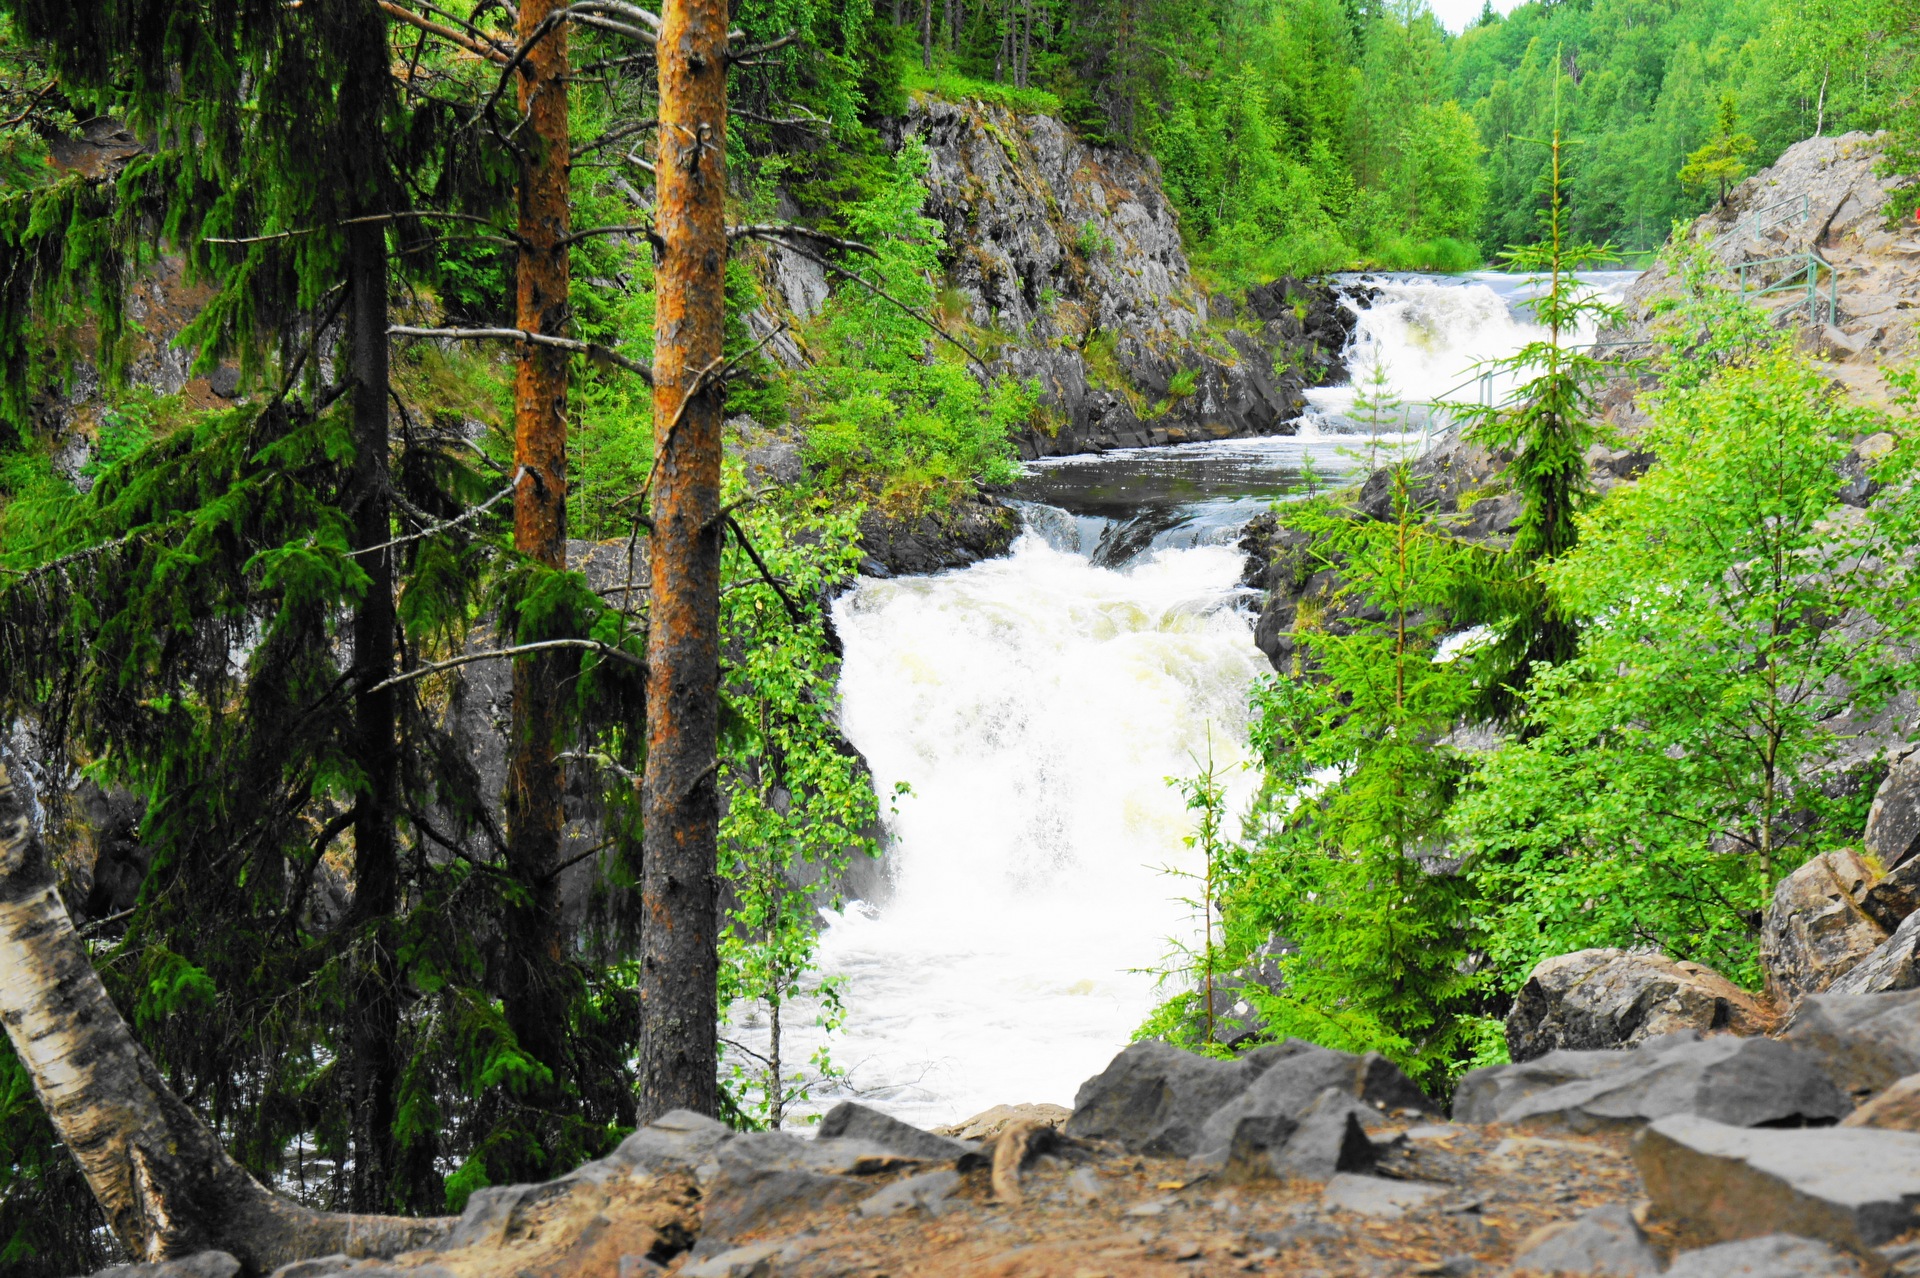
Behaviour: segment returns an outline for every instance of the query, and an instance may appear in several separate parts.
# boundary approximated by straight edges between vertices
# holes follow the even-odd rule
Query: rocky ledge
[[[1288,1040],[1220,1061],[1152,1042],[1133,1044],[1080,1089],[1073,1108],[1004,1106],[956,1127],[928,1133],[851,1102],[828,1113],[811,1139],[780,1132],[738,1133],[702,1116],[677,1111],[634,1133],[611,1155],[549,1184],[483,1188],[437,1247],[380,1260],[328,1255],[282,1267],[275,1278],[506,1278],[679,1273],[684,1278],[838,1278],[853,1275],[999,1275],[1005,1278],[1170,1278],[1174,1275],[1668,1275],[1672,1278],[1785,1278],[1920,1272],[1920,992],[1812,996],[1779,1039],[1682,1031],[1616,1051],[1555,1050],[1526,1063],[1473,1071],[1460,1084],[1449,1120],[1389,1061]],[[234,1278],[237,1262],[218,1252],[111,1271],[118,1278]]]
[[[1129,150],[1091,146],[1051,116],[1021,114],[980,102],[947,102],[917,98],[901,130],[924,141],[930,155],[928,214],[945,225],[948,245],[949,308],[998,371],[1041,384],[1044,420],[1024,430],[1017,445],[1029,457],[1244,436],[1292,433],[1306,387],[1343,378],[1341,356],[1355,319],[1327,283],[1284,280],[1251,291],[1242,305],[1207,296],[1195,285],[1155,161]]]

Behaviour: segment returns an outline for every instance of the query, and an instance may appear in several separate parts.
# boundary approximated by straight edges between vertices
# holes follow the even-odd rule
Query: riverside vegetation
[[[1363,264],[1464,266],[1549,224],[1556,280],[1578,257],[1559,238],[1647,245],[1719,194],[1677,174],[1725,174],[1821,130],[1891,126],[1893,169],[1914,167],[1913,15],[1889,0],[1813,17],[1783,2],[1525,6],[1450,37],[1421,6],[1278,0],[1201,9],[1128,0],[877,10],[856,0],[741,8],[724,179],[674,197],[642,187],[719,162],[715,139],[682,121],[670,70],[636,5],[126,0],[90,5],[1,3],[0,702],[6,717],[5,906],[77,914],[80,936],[32,921],[20,944],[67,938],[67,973],[96,972],[156,1121],[213,1173],[134,1176],[132,1154],[80,1168],[37,1098],[31,1061],[0,1055],[0,1263],[23,1275],[78,1273],[128,1252],[220,1241],[262,1269],[293,1245],[197,1232],[248,1173],[303,1209],[288,1229],[329,1240],[333,1212],[458,1213],[483,1187],[565,1173],[686,1096],[741,1128],[773,1123],[833,1066],[780,1056],[782,1010],[821,989],[810,964],[814,913],[872,847],[881,802],[835,728],[826,602],[862,563],[861,513],[939,509],[1013,473],[1012,431],[1045,416],[1041,393],[991,360],[1019,338],[965,322],[942,294],[941,273],[964,248],[924,214],[926,154],[894,130],[914,91],[1061,113],[1084,137],[1157,155],[1189,250],[1222,294],[1290,272]],[[1247,989],[1266,1034],[1387,1052],[1433,1090],[1499,1051],[1491,1020],[1533,959],[1578,945],[1644,940],[1754,976],[1751,914],[1791,864],[1859,824],[1857,798],[1816,802],[1790,779],[1824,749],[1808,689],[1844,676],[1863,702],[1899,688],[1909,590],[1893,548],[1912,544],[1907,423],[1849,408],[1702,278],[1672,318],[1654,444],[1662,466],[1633,492],[1584,509],[1577,470],[1523,468],[1535,539],[1502,554],[1434,534],[1410,470],[1388,471],[1383,519],[1350,520],[1332,496],[1302,506],[1299,525],[1369,607],[1354,627],[1309,635],[1301,672],[1258,689],[1265,787],[1244,840],[1209,813],[1205,986],[1281,936],[1287,982]],[[1595,366],[1551,344],[1525,411],[1474,428],[1533,461],[1579,456]],[[1889,497],[1840,530],[1827,526],[1834,464],[1857,434],[1896,438],[1874,467]],[[802,465],[782,483],[718,453],[721,415],[794,428]],[[835,286],[817,314],[786,327],[748,324],[791,261],[814,262]],[[689,201],[734,228],[693,273],[676,229]],[[144,374],[174,357],[232,394],[156,394]],[[1229,1051],[1211,996],[1200,1023],[1177,1001],[1157,1029]],[[691,741],[660,717],[696,666],[709,692]],[[98,403],[78,466],[47,422],[80,401]],[[751,1014],[774,1026],[771,1045],[716,1051],[715,1028]],[[1588,135],[1556,179],[1527,134]],[[684,627],[658,621],[680,570],[701,579]],[[1434,661],[1460,624],[1486,625],[1500,641]],[[1507,742],[1474,754],[1453,734],[1492,715]],[[669,829],[710,860],[676,879]],[[724,884],[723,900],[681,901],[690,881]],[[177,350],[155,338],[184,309]],[[1885,632],[1823,624],[1865,614]],[[644,781],[671,754],[678,782]]]

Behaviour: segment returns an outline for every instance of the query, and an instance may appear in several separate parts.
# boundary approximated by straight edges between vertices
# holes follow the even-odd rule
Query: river
[[[1377,437],[1356,432],[1353,387],[1316,388],[1296,435],[1116,452],[1033,463],[1014,492],[1026,529],[1008,556],[929,577],[862,581],[835,605],[846,653],[841,682],[843,729],[871,764],[880,795],[907,786],[888,817],[885,888],[825,920],[821,969],[838,983],[845,1022],[831,1034],[807,1024],[788,1031],[790,1062],[824,1047],[842,1075],[810,1096],[804,1112],[850,1096],[924,1126],[956,1120],[1000,1102],[1072,1102],[1076,1088],[1122,1048],[1158,1000],[1155,970],[1200,930],[1188,905],[1191,816],[1169,779],[1193,775],[1210,754],[1237,809],[1254,787],[1246,763],[1247,687],[1268,668],[1251,640],[1255,599],[1240,584],[1239,529],[1254,515],[1301,492],[1304,461],[1324,480],[1350,475],[1394,448],[1419,448],[1445,421],[1405,412],[1398,431]],[[1482,272],[1470,276],[1369,278],[1377,293],[1361,311],[1348,360],[1356,381],[1381,366],[1391,394],[1404,401],[1479,398],[1474,363],[1514,352],[1534,336],[1519,277]],[[1593,286],[1615,293],[1633,273],[1595,274]]]

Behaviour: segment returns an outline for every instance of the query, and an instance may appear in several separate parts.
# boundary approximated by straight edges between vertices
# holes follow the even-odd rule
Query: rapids
[[[1252,641],[1251,593],[1240,586],[1239,530],[1251,516],[1299,491],[1306,458],[1324,481],[1368,465],[1381,443],[1414,446],[1446,421],[1417,416],[1383,441],[1355,437],[1349,386],[1317,389],[1295,435],[1139,450],[1035,463],[1015,491],[1027,528],[1009,556],[929,577],[862,581],[834,606],[846,652],[840,686],[844,732],[870,763],[882,801],[905,783],[886,820],[885,889],[826,918],[818,959],[839,986],[845,1023],[831,1034],[790,1014],[784,1056],[798,1062],[824,1046],[844,1077],[814,1091],[802,1113],[851,1096],[924,1126],[953,1121],[1001,1102],[1071,1102],[1078,1084],[1105,1066],[1161,998],[1153,971],[1198,935],[1189,882],[1168,871],[1193,871],[1192,818],[1169,779],[1194,775],[1210,750],[1237,812],[1254,786],[1246,762],[1247,688],[1267,667]],[[1473,377],[1475,361],[1510,354],[1536,335],[1519,278],[1483,272],[1470,277],[1373,279],[1348,356],[1356,378],[1382,364],[1394,395],[1427,400]],[[765,1030],[750,1014],[735,1027],[745,1042]],[[1622,288],[1630,272],[1591,278],[1601,290]]]

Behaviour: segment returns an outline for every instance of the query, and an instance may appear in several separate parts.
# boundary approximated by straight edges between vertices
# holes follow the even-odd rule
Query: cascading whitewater
[[[937,577],[863,582],[834,611],[847,654],[841,684],[845,732],[871,763],[880,794],[909,785],[889,823],[891,895],[875,907],[849,909],[822,937],[822,968],[844,979],[850,1022],[829,1044],[855,1087],[909,1120],[943,1122],[1007,1100],[1070,1103],[1078,1083],[1101,1069],[1155,1004],[1154,976],[1173,939],[1198,940],[1197,927],[1179,898],[1194,892],[1163,867],[1193,868],[1197,856],[1181,844],[1193,821],[1167,777],[1193,775],[1210,747],[1242,804],[1252,776],[1243,769],[1248,684],[1263,667],[1246,615],[1232,607],[1242,563],[1235,549],[1211,546],[1157,552],[1124,571],[1102,569],[1027,534],[1008,557]],[[791,1043],[788,1057],[801,1059],[813,1044]]]
[[[1174,942],[1199,943],[1192,884],[1164,871],[1197,868],[1197,855],[1182,845],[1194,822],[1168,778],[1194,775],[1209,743],[1229,779],[1230,831],[1254,784],[1244,769],[1247,685],[1267,667],[1252,642],[1250,618],[1234,606],[1242,563],[1230,529],[1292,486],[1307,455],[1325,480],[1368,462],[1370,451],[1316,438],[1311,414],[1297,436],[1151,450],[1062,463],[1035,476],[1028,508],[1029,531],[1008,557],[932,577],[860,582],[834,609],[846,652],[840,687],[845,732],[870,762],[882,797],[907,784],[888,827],[890,894],[828,919],[819,954],[822,973],[841,982],[846,1025],[824,1036],[799,1007],[786,1016],[785,1060],[802,1061],[823,1044],[849,1076],[846,1087],[815,1094],[804,1109],[850,1094],[924,1125],[957,1119],[1000,1102],[1070,1102],[1079,1083],[1105,1066],[1157,1002],[1153,975]],[[1470,376],[1476,361],[1513,353],[1542,332],[1512,312],[1518,278],[1485,274],[1468,280],[1386,280],[1360,317],[1349,360],[1357,377],[1381,360],[1400,399],[1434,398]],[[1324,421],[1338,429],[1353,387],[1309,392]],[[1585,277],[1590,287],[1617,287],[1618,275]],[[748,1041],[766,1029],[746,1022],[735,1029]]]
[[[1376,368],[1384,369],[1388,394],[1408,405],[1444,398],[1462,403],[1478,403],[1480,390],[1471,382],[1478,362],[1513,355],[1529,342],[1542,339],[1546,332],[1515,309],[1531,295],[1518,277],[1487,272],[1460,279],[1404,278],[1368,278],[1372,301],[1356,306],[1357,322],[1346,356],[1352,384],[1308,390],[1309,420],[1322,429],[1354,429],[1354,400]],[[1592,272],[1580,274],[1581,287],[1613,295],[1636,275],[1632,272]],[[1496,401],[1508,396],[1521,379],[1504,374],[1494,379],[1493,392]],[[1591,342],[1594,336],[1589,325],[1567,337],[1570,343]],[[1414,434],[1425,426],[1424,414],[1415,410],[1407,416]]]

